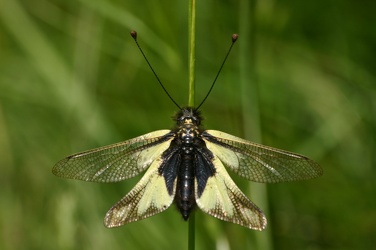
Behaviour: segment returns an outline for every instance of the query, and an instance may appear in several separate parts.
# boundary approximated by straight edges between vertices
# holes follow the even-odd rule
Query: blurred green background
[[[174,208],[145,220],[114,229],[104,228],[102,221],[107,210],[129,191],[141,176],[121,183],[101,184],[60,179],[51,174],[51,168],[56,162],[69,154],[125,140],[156,130],[173,127],[170,117],[177,109],[160,88],[129,34],[132,29],[138,30],[139,41],[162,81],[178,103],[185,106],[188,98],[187,47],[187,1],[83,0],[0,0],[0,249],[187,249],[187,225]],[[221,221],[196,211],[196,249],[326,249],[373,249],[376,244],[375,152],[376,144],[376,29],[376,1],[301,1],[297,0],[223,1],[197,1],[197,68],[196,103],[205,96],[229,46],[231,33],[240,33],[239,38],[212,93],[202,108],[206,128],[220,130],[271,146],[307,155],[323,167],[325,176],[311,181],[275,184],[252,184],[234,176],[241,189],[265,211],[269,224],[265,231],[257,232]],[[267,196],[262,194],[266,186]]]

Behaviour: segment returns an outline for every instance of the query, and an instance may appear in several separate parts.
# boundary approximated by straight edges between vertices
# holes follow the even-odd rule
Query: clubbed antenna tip
[[[239,36],[238,34],[233,34],[232,37],[232,41],[234,44],[237,40]]]
[[[133,31],[130,32],[130,33],[134,40],[137,40],[137,32],[133,30]]]

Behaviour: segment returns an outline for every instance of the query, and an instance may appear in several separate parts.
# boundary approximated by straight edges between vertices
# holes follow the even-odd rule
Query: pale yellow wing
[[[158,170],[163,161],[162,157],[158,157],[151,165],[142,178],[130,192],[107,212],[104,222],[105,226],[110,228],[119,226],[146,218],[166,210],[170,206],[174,199],[176,188],[176,180],[175,180],[173,189],[171,194],[168,193],[164,177],[159,174]]]
[[[216,171],[214,175],[208,178],[205,188],[200,197],[197,191],[198,189],[197,180],[195,180],[196,202],[199,208],[206,213],[222,220],[238,224],[245,227],[256,230],[263,230],[266,226],[267,222],[265,216],[260,209],[245,196],[236,185],[228,174],[219,158],[215,156],[212,162]]]
[[[143,171],[159,156],[168,148],[173,135],[170,130],[158,130],[126,141],[115,144],[86,151],[69,156],[60,161],[53,167],[52,172],[59,177],[88,181],[101,182],[115,182],[130,178],[138,174]]]
[[[286,151],[265,146],[248,141],[223,132],[212,130],[208,130],[202,133],[202,135],[208,149],[221,160],[224,165],[232,170],[239,175],[251,181],[260,182],[273,183],[287,181],[302,180],[314,178],[320,176],[323,172],[320,166],[315,162],[304,156]]]

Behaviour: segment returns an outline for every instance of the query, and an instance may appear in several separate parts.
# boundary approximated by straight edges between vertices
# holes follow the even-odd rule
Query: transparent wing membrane
[[[115,182],[130,178],[140,173],[150,166],[152,162],[166,150],[169,146],[171,139],[169,135],[170,130],[159,130],[119,143],[91,150],[69,156],[59,162],[53,167],[52,172],[57,176],[66,178],[97,182]]]
[[[211,130],[207,130],[202,135],[209,150],[213,152],[223,163],[227,167],[239,175],[251,181],[269,183],[310,179],[320,176],[323,172],[318,164],[304,156],[289,152],[257,144],[219,131]]]

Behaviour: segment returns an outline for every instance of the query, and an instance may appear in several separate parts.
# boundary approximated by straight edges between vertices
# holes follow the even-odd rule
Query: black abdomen
[[[183,153],[178,172],[176,190],[175,202],[178,208],[184,219],[184,221],[188,219],[191,212],[194,208],[196,204],[195,200],[194,187],[195,170],[194,169],[194,154],[187,154]]]

